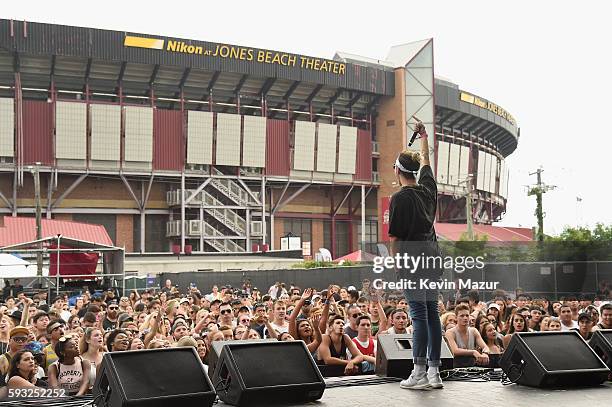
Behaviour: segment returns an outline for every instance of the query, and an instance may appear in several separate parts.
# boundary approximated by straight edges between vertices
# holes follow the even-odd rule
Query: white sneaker
[[[430,386],[430,388],[435,389],[441,389],[444,387],[439,373],[438,373],[430,375],[429,373],[427,376],[428,382]]]
[[[400,387],[404,389],[426,390],[431,388],[428,379],[427,375],[424,371],[424,373],[417,375],[411,374],[409,378],[404,380],[400,382]]]

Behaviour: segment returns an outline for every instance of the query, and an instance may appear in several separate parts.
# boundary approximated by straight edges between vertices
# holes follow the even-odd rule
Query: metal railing
[[[250,204],[250,198],[248,193],[237,183],[229,179],[212,178],[211,183],[213,186],[230,199],[236,203],[240,205],[246,206]],[[213,171],[213,175],[224,175],[222,172],[215,168]]]

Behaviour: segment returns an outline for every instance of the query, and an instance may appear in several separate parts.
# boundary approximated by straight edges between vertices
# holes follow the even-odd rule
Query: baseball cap
[[[499,312],[501,309],[501,307],[496,303],[491,303],[490,305],[489,303],[488,309],[494,308],[498,310]]]
[[[118,324],[120,325],[124,322],[129,321],[133,322],[134,321],[132,315],[131,317],[128,313],[124,313],[118,316]]]
[[[14,328],[10,330],[9,337],[11,338],[19,334],[23,334],[24,335],[29,336],[30,332],[26,327],[22,326],[17,326]]]
[[[578,317],[578,321],[582,320],[580,319],[586,319],[584,318],[591,320],[591,315],[589,313],[585,312],[581,313]]]
[[[182,318],[177,318],[172,325],[172,332],[173,332],[181,325],[182,325],[186,328],[190,328],[187,326],[187,322]]]
[[[17,321],[18,324],[21,320],[23,313],[22,315],[22,311],[19,311],[17,310],[15,311],[8,316],[11,318],[12,318]]]
[[[189,303],[189,299],[187,298],[183,298],[178,302],[180,303],[178,304]]]

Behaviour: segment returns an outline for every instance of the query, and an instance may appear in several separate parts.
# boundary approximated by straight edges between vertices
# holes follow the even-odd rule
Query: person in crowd
[[[348,335],[352,339],[357,336],[357,327],[358,329],[357,320],[358,318],[363,315],[361,310],[358,305],[353,304],[348,306],[347,310],[348,318],[348,324],[345,325],[344,333]]]
[[[577,329],[578,325],[577,321],[573,319],[573,312],[572,308],[569,304],[563,303],[559,309],[559,317],[561,324],[561,331],[567,331],[573,329]]]
[[[370,316],[363,315],[358,318],[357,324],[358,326],[358,335],[354,338],[352,340],[363,356],[364,360],[370,363],[373,368],[376,362],[376,342],[372,336]]]
[[[111,331],[106,340],[106,346],[108,351],[111,352],[126,351],[129,347],[129,337],[127,333],[123,330],[119,329],[114,329],[116,330]]]
[[[98,328],[90,327],[85,329],[84,334],[80,339],[79,344],[82,360],[90,362],[89,385],[90,389],[93,385],[98,371],[101,365],[104,354],[104,341],[102,331]]]
[[[55,352],[58,358],[57,361],[50,365],[48,371],[49,385],[53,388],[60,388],[65,390],[67,396],[81,396],[87,393],[90,386],[90,362],[81,358],[77,341],[71,335],[67,335],[60,338],[55,347]]]
[[[540,326],[540,331],[544,332],[549,330],[549,325],[551,317],[549,316],[545,316],[541,319]]]
[[[528,322],[528,327],[533,331],[540,331],[541,329],[541,321],[543,314],[543,309],[536,305],[534,305],[530,307],[530,318]]]
[[[395,309],[389,314],[389,318],[392,326],[388,329],[378,333],[381,334],[403,334],[408,333],[407,329],[408,325],[408,316],[405,309]]]
[[[336,316],[330,319],[329,326],[331,330],[329,334],[324,334],[322,340],[318,353],[321,360],[327,365],[337,365],[344,366],[344,375],[353,375],[359,373],[361,365],[364,360],[363,356],[355,344],[344,332],[344,319],[338,316]],[[366,371],[372,370],[367,361],[365,367]],[[349,359],[347,355],[347,349],[353,357]]]
[[[440,319],[443,332],[444,332],[456,326],[457,324],[457,318],[455,312],[451,311],[449,311],[441,315]]]
[[[371,324],[372,334],[375,338],[379,331],[387,329],[387,320],[386,315],[382,306],[381,300],[380,296],[375,292],[371,297],[369,308],[369,315],[371,319]]]
[[[219,305],[219,323],[220,325],[232,327],[236,325],[234,318],[234,312],[232,307],[230,303],[226,302]]]
[[[0,314],[0,354],[3,354],[8,351],[10,339],[10,332],[12,324],[10,317],[6,315]]]
[[[273,315],[272,320],[270,324],[274,331],[278,334],[284,333],[288,333],[289,329],[289,325],[286,319],[286,303],[282,300],[276,300],[273,304]],[[266,328],[266,335],[269,337],[273,337],[272,333]]]
[[[322,340],[322,335],[318,326],[318,318],[313,318],[312,322],[301,315],[298,319],[299,314],[306,301],[310,301],[313,292],[313,288],[307,288],[301,296],[297,303],[293,312],[289,317],[289,334],[293,337],[299,340],[303,340],[310,352],[316,360],[317,356],[316,352]]]
[[[600,316],[601,314],[600,320],[593,329],[612,329],[612,303],[605,303],[600,308]]]
[[[504,350],[503,346],[503,342],[501,337],[494,324],[489,322],[484,324],[480,332],[481,337],[482,337],[489,350],[489,363],[488,367],[495,368],[499,368],[500,357]]]
[[[454,357],[472,357],[476,364],[483,366],[489,365],[489,359],[488,355],[490,351],[477,329],[469,326],[470,309],[468,305],[460,304],[455,308],[458,324],[453,328],[445,332],[445,334],[449,347]]]
[[[32,387],[48,388],[47,382],[36,377],[37,365],[34,356],[31,351],[22,349],[13,355],[9,368],[6,390],[11,389],[20,389]]]
[[[590,339],[593,333],[592,330],[595,322],[591,318],[591,314],[584,312],[578,316],[578,329],[576,329],[583,338],[583,339],[588,340]]]
[[[39,311],[33,316],[32,320],[34,324],[35,332],[36,335],[45,334],[47,333],[47,327],[50,321],[49,314],[44,311]]]
[[[0,376],[5,377],[10,370],[12,361],[15,355],[20,351],[24,349],[30,335],[30,331],[25,326],[17,326],[12,328],[9,334],[10,340],[9,339],[8,351],[1,355],[0,356]]]
[[[516,332],[528,332],[527,320],[523,314],[517,312],[511,315],[507,323],[508,329],[506,334],[503,339],[503,347],[507,348],[512,336]]]
[[[43,367],[47,373],[49,366],[58,360],[58,357],[55,352],[55,349],[58,342],[65,334],[65,322],[61,319],[55,319],[48,324],[47,329],[47,335],[50,340],[49,343],[43,350],[45,357],[45,364]]]
[[[562,329],[561,321],[560,321],[559,317],[551,317],[549,322],[548,331],[561,331]]]
[[[118,314],[119,306],[116,300],[111,300],[107,306],[107,311],[103,320],[102,324],[102,328],[106,331],[113,330],[118,328]]]

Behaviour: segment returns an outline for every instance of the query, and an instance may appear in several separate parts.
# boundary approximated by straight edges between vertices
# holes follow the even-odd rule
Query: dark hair
[[[83,316],[83,322],[96,323],[96,314],[88,311]]]
[[[54,350],[58,358],[58,363],[63,363],[65,356],[65,349],[66,345],[69,341],[70,340],[75,340],[75,344],[78,348],[78,343],[75,339],[77,338],[75,337],[71,337],[71,338],[64,341],[58,341],[55,346]]]
[[[474,301],[474,303],[478,304],[480,300],[478,292],[475,290],[471,290],[467,292],[467,297],[473,301]]]
[[[113,348],[113,343],[115,339],[119,334],[123,334],[127,336],[128,336],[125,330],[121,329],[114,329],[109,335],[106,342],[108,351],[111,352],[113,351],[112,346]]]
[[[408,313],[405,309],[401,308],[396,308],[392,310],[389,315],[389,318],[393,319],[394,315],[401,312],[406,314],[408,317]]]
[[[601,306],[599,311],[600,315],[602,315],[604,310],[612,310],[612,303],[606,303]]]
[[[18,365],[21,361],[21,359],[25,353],[31,353],[33,356],[34,354],[31,350],[23,349],[15,353],[11,359],[8,375],[9,379],[14,376],[18,376],[22,377],[19,372]],[[23,378],[29,381],[31,377],[27,378]],[[36,374],[36,372],[32,372],[32,376]]]
[[[331,327],[336,320],[340,320],[344,322],[344,318],[339,315],[334,315],[336,316],[331,317],[328,323],[329,326]]]
[[[527,322],[524,316],[518,312],[511,315],[508,320],[507,329],[507,334],[512,334],[515,332],[514,327],[514,318],[519,317],[523,320],[524,324],[523,329],[521,332],[528,332]]]
[[[91,312],[95,314],[96,314],[101,311],[101,307],[100,307],[96,305],[92,304],[87,307],[87,312]]]
[[[489,342],[486,333],[486,331],[489,325],[493,326],[494,328],[495,329],[495,325],[490,322],[487,322],[482,328],[479,332],[484,342],[488,345]],[[501,340],[497,334],[497,330],[494,331],[496,332],[496,336],[494,340],[493,339],[494,344],[498,346],[502,351],[503,349],[503,344]]]
[[[359,317],[358,317],[356,321],[358,326],[359,326],[362,320],[367,320],[371,322],[371,318],[367,315],[363,315]]]
[[[356,301],[358,301],[359,297],[359,292],[356,290],[349,290],[348,293],[350,298]]]
[[[134,312],[135,312],[139,313],[144,311],[145,307],[144,303],[141,302],[137,304],[136,305],[134,308]]]
[[[416,179],[415,174],[419,170],[420,166],[420,160],[421,158],[419,153],[415,151],[409,150],[403,150],[399,155],[397,159],[403,167],[410,172],[405,172],[398,168],[398,169],[402,175],[409,179]]]

